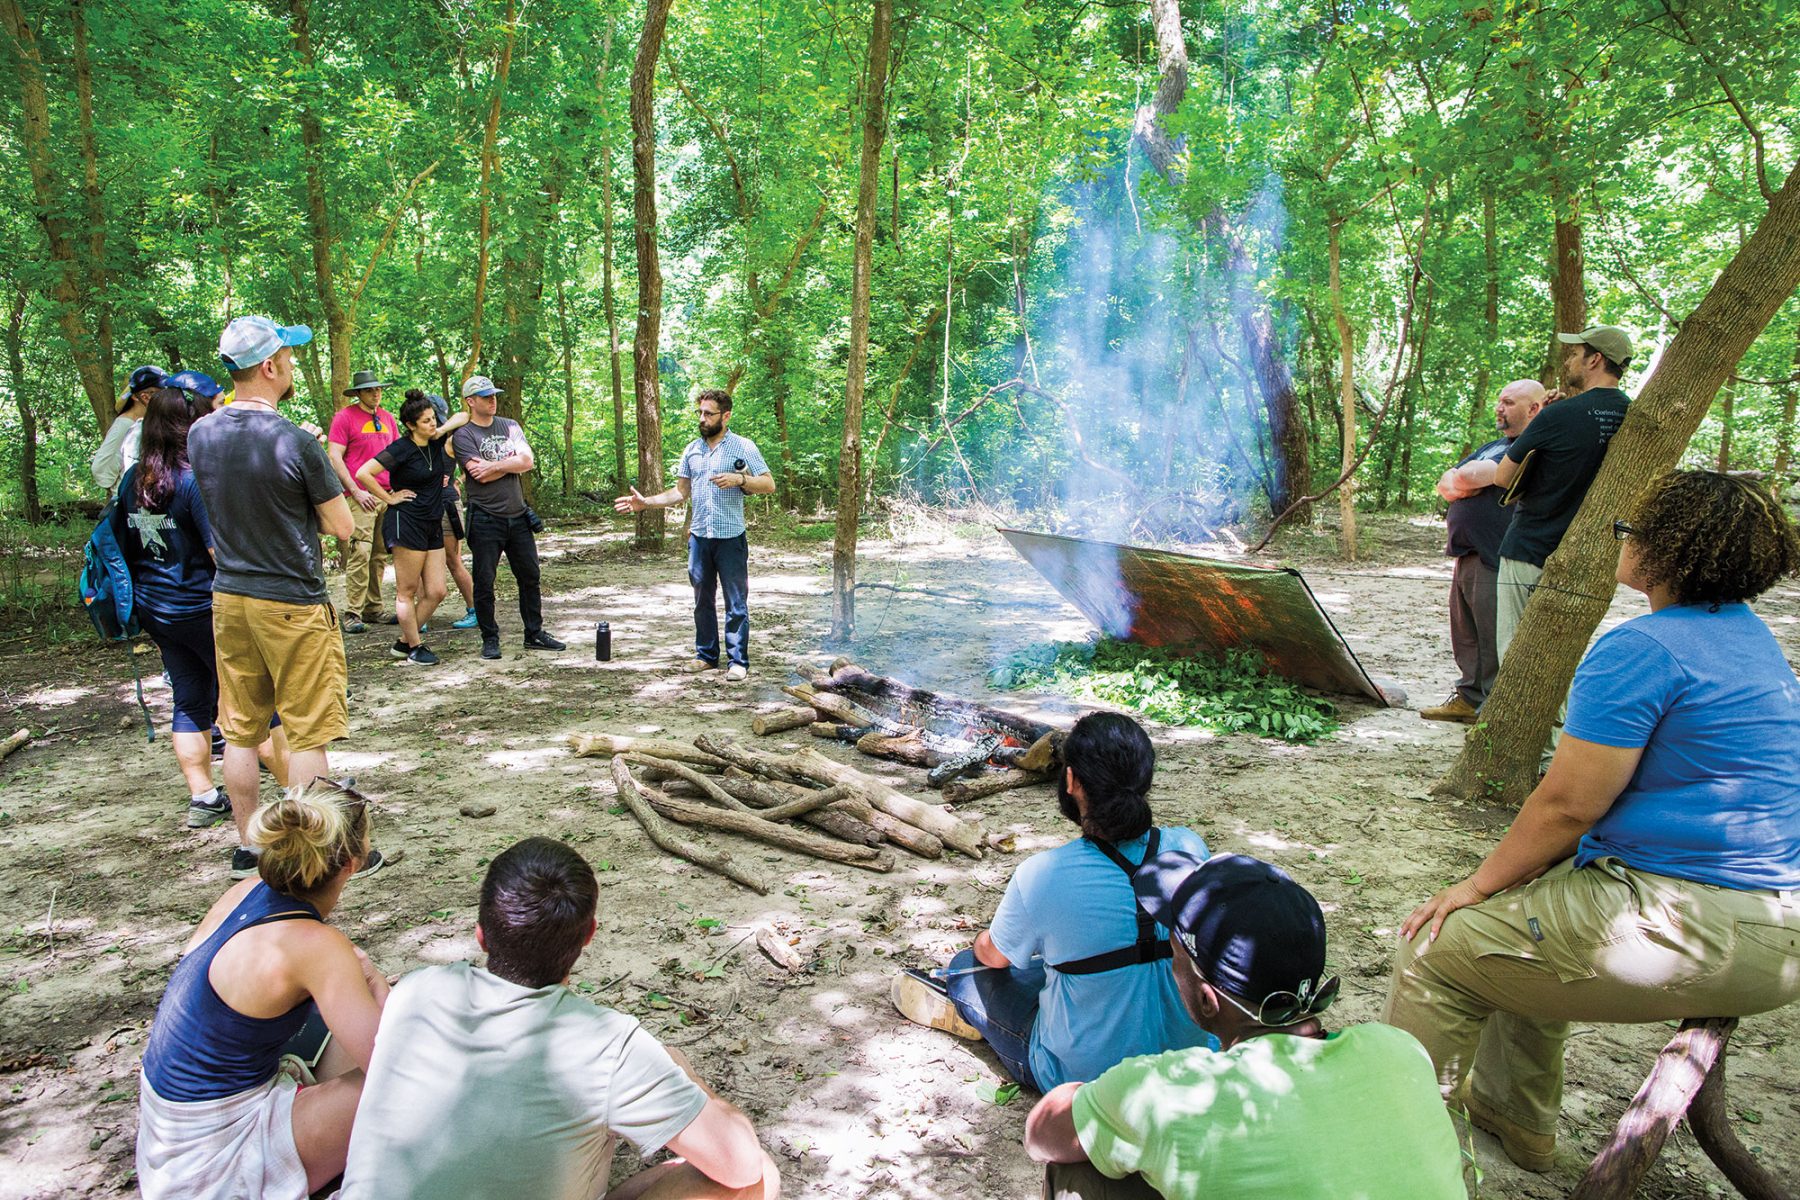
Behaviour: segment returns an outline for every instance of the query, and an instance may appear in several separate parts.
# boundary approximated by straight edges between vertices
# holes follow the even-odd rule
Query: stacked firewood
[[[727,737],[703,733],[691,745],[601,733],[583,733],[569,739],[577,756],[607,756],[620,801],[658,847],[766,895],[771,885],[729,853],[692,841],[669,823],[738,834],[773,846],[872,871],[890,871],[895,862],[890,846],[927,858],[939,858],[949,849],[980,859],[987,841],[978,825],[957,815],[948,805],[927,803],[901,793],[879,779],[810,750],[780,755],[751,749]]]

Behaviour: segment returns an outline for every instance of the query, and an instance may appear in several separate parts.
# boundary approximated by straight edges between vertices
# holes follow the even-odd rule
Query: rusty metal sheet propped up
[[[1386,707],[1388,700],[1354,655],[1297,570],[1254,566],[1153,549],[1003,528],[998,531],[1051,585],[1107,635],[1154,646],[1191,645],[1216,651],[1245,647],[1260,651],[1270,670],[1303,685],[1332,693],[1362,695]]]

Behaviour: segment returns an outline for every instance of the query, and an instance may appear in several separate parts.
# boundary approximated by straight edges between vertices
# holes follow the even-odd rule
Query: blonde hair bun
[[[259,874],[270,889],[290,896],[304,896],[316,891],[336,876],[349,861],[366,853],[367,831],[366,800],[355,789],[317,778],[302,789],[291,789],[284,798],[258,809],[248,823],[248,843],[259,851]]]

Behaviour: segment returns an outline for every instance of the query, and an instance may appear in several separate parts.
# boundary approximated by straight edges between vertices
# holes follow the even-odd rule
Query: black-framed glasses
[[[1332,976],[1320,982],[1304,979],[1295,990],[1278,990],[1265,996],[1254,1011],[1204,975],[1199,969],[1197,948],[1188,934],[1177,931],[1196,976],[1208,983],[1221,996],[1247,1017],[1260,1025],[1273,1028],[1293,1025],[1324,1012],[1334,1003],[1340,991],[1340,977]]]
[[[1622,520],[1615,520],[1612,524],[1612,530],[1615,540],[1622,541],[1633,535],[1635,531],[1631,525]]]

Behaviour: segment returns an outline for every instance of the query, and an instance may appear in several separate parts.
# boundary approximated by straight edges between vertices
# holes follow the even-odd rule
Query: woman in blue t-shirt
[[[187,456],[188,432],[195,418],[188,391],[168,385],[153,392],[142,426],[139,460],[121,478],[113,530],[132,576],[135,615],[160,652],[173,693],[172,746],[190,793],[187,826],[203,829],[231,817],[231,799],[212,783],[210,732],[217,717],[218,686],[212,617],[212,532]],[[285,786],[287,747],[277,719],[259,752],[274,778]]]
[[[1687,470],[1656,480],[1614,535],[1623,540],[1616,579],[1647,596],[1651,611],[1601,636],[1576,672],[1563,739],[1547,772],[1498,846],[1469,878],[1437,894],[1407,917],[1386,1019],[1416,1035],[1430,1052],[1446,1094],[1497,1137],[1516,1164],[1542,1172],[1553,1164],[1567,1022],[1645,1022],[1758,1014],[1800,999],[1800,727],[1800,684],[1771,631],[1745,604],[1783,578],[1800,574],[1800,541],[1780,504],[1758,483],[1713,472]]]

